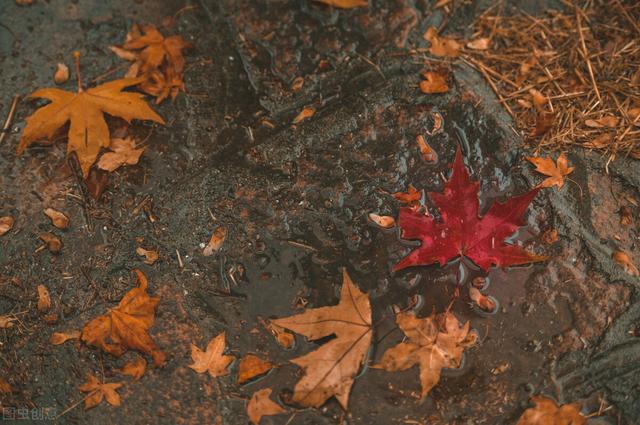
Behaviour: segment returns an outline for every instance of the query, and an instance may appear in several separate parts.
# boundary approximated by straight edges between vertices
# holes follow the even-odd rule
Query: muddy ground
[[[187,54],[186,93],[156,108],[167,119],[166,127],[136,121],[134,131],[149,142],[140,164],[115,173],[100,200],[86,203],[65,160],[65,141],[33,148],[17,158],[14,151],[25,119],[40,103],[21,101],[11,133],[0,147],[0,214],[16,218],[14,230],[0,238],[0,314],[17,314],[19,325],[0,332],[0,373],[17,391],[0,395],[2,407],[53,409],[60,424],[177,423],[246,424],[245,403],[253,391],[270,386],[278,399],[285,402],[300,373],[288,360],[316,347],[300,337],[290,352],[280,348],[258,319],[298,313],[301,299],[309,307],[335,305],[343,266],[371,297],[376,327],[372,362],[404,336],[394,326],[391,306],[407,307],[421,295],[421,315],[446,308],[455,288],[460,264],[414,268],[393,275],[390,267],[412,248],[393,231],[382,231],[369,223],[367,213],[397,215],[399,205],[389,194],[409,186],[439,191],[458,144],[475,179],[481,179],[481,206],[527,190],[541,180],[523,158],[530,151],[479,74],[461,64],[452,65],[454,87],[445,95],[423,95],[417,90],[420,70],[439,65],[407,50],[427,46],[421,35],[431,24],[462,37],[470,36],[472,20],[488,6],[487,1],[461,5],[447,18],[426,0],[372,1],[369,9],[339,11],[308,1],[203,0],[199,1],[37,1],[26,8],[10,0],[0,0],[0,117],[6,117],[13,96],[51,85],[56,62],[71,64],[71,51],[80,50],[85,82],[117,68],[107,79],[122,75],[125,69],[107,46],[120,43],[133,22],[161,24],[164,17],[177,14],[176,25],[164,33],[180,33],[195,44]],[[543,190],[528,211],[528,224],[513,241],[550,258],[546,263],[503,270],[491,269],[487,291],[501,303],[496,315],[480,315],[462,295],[451,310],[479,332],[481,343],[467,352],[461,370],[449,371],[421,404],[416,369],[394,374],[368,368],[355,382],[347,413],[332,399],[324,407],[264,418],[262,424],[512,424],[524,412],[531,394],[544,394],[562,402],[582,401],[584,414],[599,413],[589,424],[640,424],[640,324],[639,281],[610,260],[613,250],[622,249],[638,260],[637,226],[621,227],[618,210],[629,205],[636,220],[638,211],[627,199],[639,196],[640,174],[635,161],[619,159],[605,167],[606,158],[579,149],[567,153],[576,170],[562,190]],[[134,382],[115,373],[134,353],[119,359],[82,345],[49,345],[51,333],[78,328],[115,305],[134,284],[133,268],[141,268],[150,279],[150,292],[161,297],[152,336],[169,357],[164,369],[149,368],[142,379]],[[264,378],[238,387],[235,372],[218,380],[189,370],[191,343],[202,347],[219,332],[226,330],[229,352],[237,357],[255,352],[281,365]],[[120,408],[103,404],[89,411],[74,405],[84,397],[78,389],[90,371],[111,381],[125,381]],[[428,140],[440,156],[436,165],[423,162],[414,139],[433,127],[433,112],[444,117],[444,131]],[[49,325],[36,308],[38,283],[49,287],[58,321]],[[204,257],[201,247],[220,224],[230,231],[221,253]],[[49,206],[69,214],[72,225],[66,232],[54,229],[42,211]],[[58,256],[38,248],[41,231],[57,233],[65,245]],[[533,14],[559,5],[552,2],[508,2]],[[138,246],[159,250],[160,260],[150,267],[134,252]],[[308,104],[317,108],[315,116],[295,126],[291,120]],[[559,241],[547,246],[540,238],[547,229],[558,229]],[[297,75],[306,81],[297,93],[289,87]],[[63,87],[73,91],[73,78]]]

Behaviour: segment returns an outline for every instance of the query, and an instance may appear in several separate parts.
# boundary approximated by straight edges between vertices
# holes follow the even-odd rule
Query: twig
[[[9,133],[11,125],[17,109],[17,105],[20,99],[20,95],[15,95],[13,98],[10,109],[1,131],[0,132],[0,145],[8,133]]]
[[[74,152],[69,156],[67,161],[76,180],[77,187],[80,192],[82,196],[83,215],[85,220],[85,223],[89,232],[93,232],[93,227],[88,205],[90,201],[87,195],[86,190],[81,177],[82,173],[77,157]]]
[[[488,74],[485,70],[483,65],[479,62],[478,62],[471,58],[463,58],[462,60],[466,63],[470,64],[470,65],[479,70],[498,98],[500,102],[505,108],[511,117],[515,120],[515,116],[513,112],[506,101],[502,96],[495,84]]]
[[[583,31],[581,23],[581,12],[577,6],[575,10],[576,15],[576,19],[578,28],[583,56],[586,62],[589,73],[594,90],[599,101],[601,100],[601,96],[597,86],[591,63],[586,47]]]

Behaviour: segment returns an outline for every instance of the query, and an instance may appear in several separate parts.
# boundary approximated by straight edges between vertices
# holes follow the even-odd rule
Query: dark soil
[[[156,108],[168,121],[165,127],[137,121],[132,128],[149,143],[140,164],[114,173],[102,198],[86,202],[65,159],[65,141],[31,148],[18,158],[14,152],[25,119],[40,103],[22,100],[11,133],[0,147],[0,214],[16,218],[14,230],[0,238],[0,314],[16,314],[19,325],[0,331],[0,373],[17,391],[0,395],[0,406],[27,409],[48,408],[60,415],[59,423],[112,424],[248,423],[244,405],[254,391],[268,386],[284,402],[299,377],[299,370],[287,361],[318,346],[299,337],[293,350],[282,350],[258,319],[294,315],[301,298],[311,307],[335,305],[344,267],[359,287],[370,294],[376,326],[371,362],[404,337],[393,322],[392,308],[421,300],[420,315],[445,310],[460,279],[460,265],[417,267],[394,275],[390,268],[412,248],[395,231],[381,231],[367,220],[369,212],[397,216],[399,205],[389,193],[405,190],[409,183],[427,191],[440,191],[457,146],[461,146],[473,178],[481,180],[481,206],[526,191],[541,180],[523,158],[530,152],[480,75],[460,64],[451,65],[453,87],[447,95],[422,95],[417,88],[421,70],[445,65],[406,52],[427,43],[420,36],[430,24],[467,37],[473,20],[488,5],[462,5],[447,19],[424,0],[372,1],[369,9],[338,11],[310,1],[203,0],[195,3],[180,1],[42,1],[25,8],[3,0],[0,25],[0,117],[5,118],[14,94],[26,95],[39,87],[51,86],[56,62],[71,64],[71,51],[80,50],[85,83],[120,66],[108,79],[123,75],[125,67],[107,48],[121,43],[132,22],[162,23],[162,18],[178,13],[175,27],[161,31],[181,34],[196,46],[187,54],[186,92]],[[467,352],[461,370],[449,371],[421,404],[417,369],[395,374],[366,368],[354,384],[347,413],[332,399],[324,407],[264,418],[262,424],[513,424],[528,406],[530,394],[545,394],[563,403],[582,400],[584,414],[605,410],[589,423],[640,424],[640,323],[639,282],[611,260],[611,253],[619,248],[640,259],[637,226],[620,226],[618,209],[629,206],[637,220],[637,209],[627,199],[639,196],[640,178],[636,162],[619,159],[605,167],[605,159],[580,149],[568,155],[576,170],[562,190],[543,190],[529,209],[528,224],[513,240],[551,259],[533,266],[490,271],[488,293],[501,303],[495,315],[481,315],[472,307],[464,289],[451,309],[460,320],[470,320],[482,342]],[[115,373],[134,353],[117,358],[71,342],[56,347],[47,342],[52,332],[77,329],[115,305],[135,284],[130,270],[141,268],[150,279],[150,292],[162,297],[152,335],[169,359],[163,369],[148,368],[144,377],[134,382]],[[226,331],[229,351],[237,357],[254,352],[281,365],[264,378],[241,386],[236,385],[237,363],[229,376],[216,379],[189,370],[191,343],[202,347],[219,332]],[[90,372],[111,381],[125,381],[122,407],[68,408],[83,399],[79,389]],[[428,140],[439,156],[438,164],[424,163],[414,139],[432,128],[434,112],[444,117],[444,131]],[[38,284],[49,287],[58,321],[48,325],[36,308]],[[201,247],[220,224],[230,231],[221,253],[204,258]],[[66,232],[54,229],[42,211],[49,206],[65,212],[73,223]],[[59,256],[40,249],[39,232],[56,233],[65,244]],[[148,267],[135,252],[138,245],[160,251],[160,261]],[[294,126],[291,120],[308,104],[318,109],[313,117]],[[560,240],[551,246],[541,243],[541,233],[555,227]],[[305,78],[303,89],[295,93],[289,86],[297,75]],[[532,14],[545,8],[523,4]],[[466,266],[467,279],[480,273]],[[74,90],[72,79],[62,88]]]

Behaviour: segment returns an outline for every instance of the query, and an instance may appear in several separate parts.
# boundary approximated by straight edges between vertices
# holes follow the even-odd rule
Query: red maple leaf
[[[502,267],[513,265],[530,263],[543,260],[547,257],[534,255],[517,246],[507,244],[503,241],[524,224],[524,215],[528,206],[538,192],[536,188],[522,195],[511,198],[504,203],[494,202],[484,216],[479,218],[478,181],[472,181],[467,170],[464,166],[460,149],[457,149],[452,175],[445,185],[443,193],[428,193],[440,212],[441,221],[436,221],[433,217],[410,208],[401,208],[398,223],[402,231],[402,237],[408,239],[421,240],[422,244],[403,259],[394,267],[394,271],[417,265],[430,265],[438,261],[442,267],[450,260],[460,256],[465,256],[472,260],[486,272],[492,264]]]

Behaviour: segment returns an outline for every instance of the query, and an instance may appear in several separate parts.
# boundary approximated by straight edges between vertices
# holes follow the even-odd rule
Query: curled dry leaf
[[[331,6],[337,7],[338,8],[349,9],[368,6],[368,0],[315,0],[321,3]]]
[[[253,425],[259,425],[260,421],[263,416],[268,416],[280,414],[286,412],[286,410],[276,403],[271,400],[270,396],[272,392],[272,388],[265,388],[255,392],[252,396],[247,406],[247,414],[250,420]]]
[[[4,216],[0,217],[0,236],[2,236],[9,232],[13,227],[15,221],[14,221],[13,217],[9,216]]]
[[[469,287],[469,293],[470,299],[482,310],[486,312],[494,312],[496,309],[496,304],[492,298],[486,296],[480,292],[480,290],[474,287]]]
[[[210,340],[205,351],[200,350],[196,345],[192,344],[192,352],[191,354],[193,362],[195,362],[188,366],[199,374],[207,372],[213,377],[223,376],[229,373],[227,369],[230,363],[234,360],[233,356],[224,355],[225,345],[225,332],[223,332]]]
[[[434,164],[438,162],[438,156],[434,149],[427,143],[425,139],[421,134],[416,137],[416,142],[419,148],[422,157],[424,161],[430,164]]]
[[[534,396],[530,399],[535,403],[535,407],[527,409],[519,419],[516,425],[583,425],[587,423],[586,418],[580,414],[580,405],[575,403],[558,406],[554,400],[541,396]]]
[[[14,390],[12,386],[5,380],[1,378],[0,379],[0,394],[5,394],[12,393]]]
[[[421,73],[425,80],[421,81],[419,86],[421,91],[426,94],[436,94],[447,93],[449,89],[447,78],[447,76],[439,72],[428,71]]]
[[[66,82],[69,78],[70,73],[69,72],[69,68],[63,63],[58,63],[56,67],[56,69],[54,73],[54,82],[57,84],[62,84]]]
[[[125,364],[120,371],[121,374],[131,376],[135,380],[140,379],[144,374],[146,369],[147,363],[145,359],[141,357],[137,357],[137,358]]]
[[[13,322],[17,321],[17,317],[10,315],[0,315],[0,329],[7,329],[13,327],[14,323]]]
[[[429,27],[423,36],[428,41],[432,44],[429,50],[432,55],[440,57],[456,57],[460,55],[460,50],[462,46],[456,41],[452,39],[438,36],[437,29],[434,27]]]
[[[469,41],[466,45],[467,48],[474,50],[487,50],[490,46],[491,40],[492,39],[484,37],[486,38],[480,38],[473,40]]]
[[[49,217],[52,223],[56,228],[61,229],[66,229],[69,225],[70,220],[65,214],[52,208],[48,208],[44,210],[44,214]]]
[[[620,217],[620,224],[624,226],[630,226],[633,222],[633,218],[631,209],[627,206],[622,206],[619,211]]]
[[[549,177],[537,186],[544,188],[556,185],[558,188],[562,188],[564,184],[564,177],[573,172],[575,168],[568,166],[568,161],[563,152],[561,153],[557,159],[555,165],[551,157],[544,158],[540,157],[527,157],[527,160],[536,166],[535,172],[536,171]]]
[[[52,334],[48,342],[53,345],[60,345],[64,343],[69,340],[79,339],[81,335],[81,331],[73,330],[74,331],[62,332],[56,332]]]
[[[46,311],[50,309],[51,305],[51,300],[49,292],[47,288],[43,285],[38,285],[37,289],[38,293],[38,302],[37,307],[39,311]]]
[[[88,382],[79,388],[81,392],[90,393],[85,399],[84,404],[86,410],[94,407],[101,403],[104,398],[110,405],[119,406],[121,403],[120,397],[116,390],[122,386],[122,383],[102,383],[92,374],[88,374]]]
[[[203,250],[203,256],[212,256],[215,252],[219,251],[223,244],[226,238],[227,234],[227,229],[222,226],[217,226],[214,230],[210,239],[208,243]]]
[[[310,309],[298,315],[272,321],[277,325],[307,337],[312,342],[335,334],[336,337],[321,345],[318,349],[290,361],[303,369],[304,375],[294,388],[293,401],[303,406],[318,407],[333,395],[345,410],[347,410],[350,391],[356,376],[367,355],[372,339],[371,307],[368,296],[358,289],[344,269],[339,305]]]
[[[248,354],[239,361],[238,384],[241,384],[265,374],[273,368],[274,364],[257,356],[252,354]]]
[[[50,252],[54,254],[58,254],[61,250],[63,245],[60,239],[55,235],[49,232],[44,232],[39,235],[39,239],[40,239],[45,243],[46,247]]]
[[[552,112],[542,111],[538,111],[536,118],[536,124],[535,128],[531,131],[531,137],[538,137],[542,136],[548,132],[553,127],[555,119],[555,114]]]
[[[418,191],[414,186],[410,184],[407,189],[407,192],[397,192],[393,193],[393,197],[400,202],[404,204],[410,205],[414,205],[420,203],[422,196],[422,191]]]
[[[525,264],[544,260],[546,257],[535,255],[518,246],[505,243],[505,239],[512,235],[525,222],[524,217],[528,207],[540,189],[534,189],[522,195],[513,197],[504,202],[494,202],[483,216],[479,217],[479,203],[478,196],[479,182],[471,180],[468,172],[463,163],[462,154],[458,147],[451,176],[445,184],[443,193],[429,193],[430,197],[440,213],[440,221],[429,215],[408,207],[401,207],[398,222],[404,239],[421,240],[421,246],[415,249],[394,267],[396,271],[412,266],[433,264],[438,261],[442,267],[450,260],[464,255],[486,271],[493,265],[504,267],[511,265]]]
[[[370,213],[368,216],[370,220],[378,226],[387,229],[392,227],[395,226],[395,220],[393,217],[389,216],[382,216],[374,213]]]
[[[124,165],[134,165],[138,163],[141,156],[144,151],[144,148],[136,148],[136,141],[131,137],[124,138],[113,138],[109,147],[110,151],[103,154],[97,164],[100,169],[107,171],[112,172]]]
[[[548,101],[547,97],[545,96],[539,91],[535,89],[530,89],[529,92],[530,93],[533,104],[537,110],[542,111],[546,105],[547,105]]]
[[[297,124],[308,118],[312,117],[315,113],[316,111],[315,107],[311,106],[310,106],[303,108],[301,112],[293,119],[293,124]]]
[[[615,251],[612,255],[613,260],[617,262],[627,273],[633,276],[640,276],[640,272],[633,262],[630,256],[626,253],[622,251]]]
[[[300,76],[297,76],[293,81],[291,85],[291,90],[295,92],[301,90],[304,85],[304,78]]]
[[[390,372],[406,370],[416,365],[420,367],[421,395],[423,399],[438,382],[443,368],[458,368],[461,362],[464,349],[475,344],[478,335],[469,332],[469,322],[462,326],[453,314],[449,313],[433,314],[429,317],[423,318],[417,318],[413,312],[401,312],[395,317],[398,325],[408,338],[407,342],[402,342],[385,351],[379,363],[372,367],[383,369]]]
[[[145,257],[144,263],[150,265],[152,265],[158,260],[159,256],[158,252],[154,250],[148,250],[144,248],[140,247],[136,248],[136,253],[141,256]]]
[[[585,120],[585,125],[592,128],[601,128],[605,127],[612,128],[617,126],[619,121],[617,117],[611,115],[607,115],[598,119],[589,119]]]
[[[129,291],[115,308],[111,309],[105,314],[94,319],[83,328],[81,338],[86,344],[98,347],[110,354],[119,357],[128,350],[134,350],[151,355],[155,366],[161,366],[165,360],[165,355],[156,345],[148,333],[154,322],[154,314],[160,299],[159,297],[150,297],[146,291],[148,284],[146,276],[140,271],[135,269],[139,286]]]

